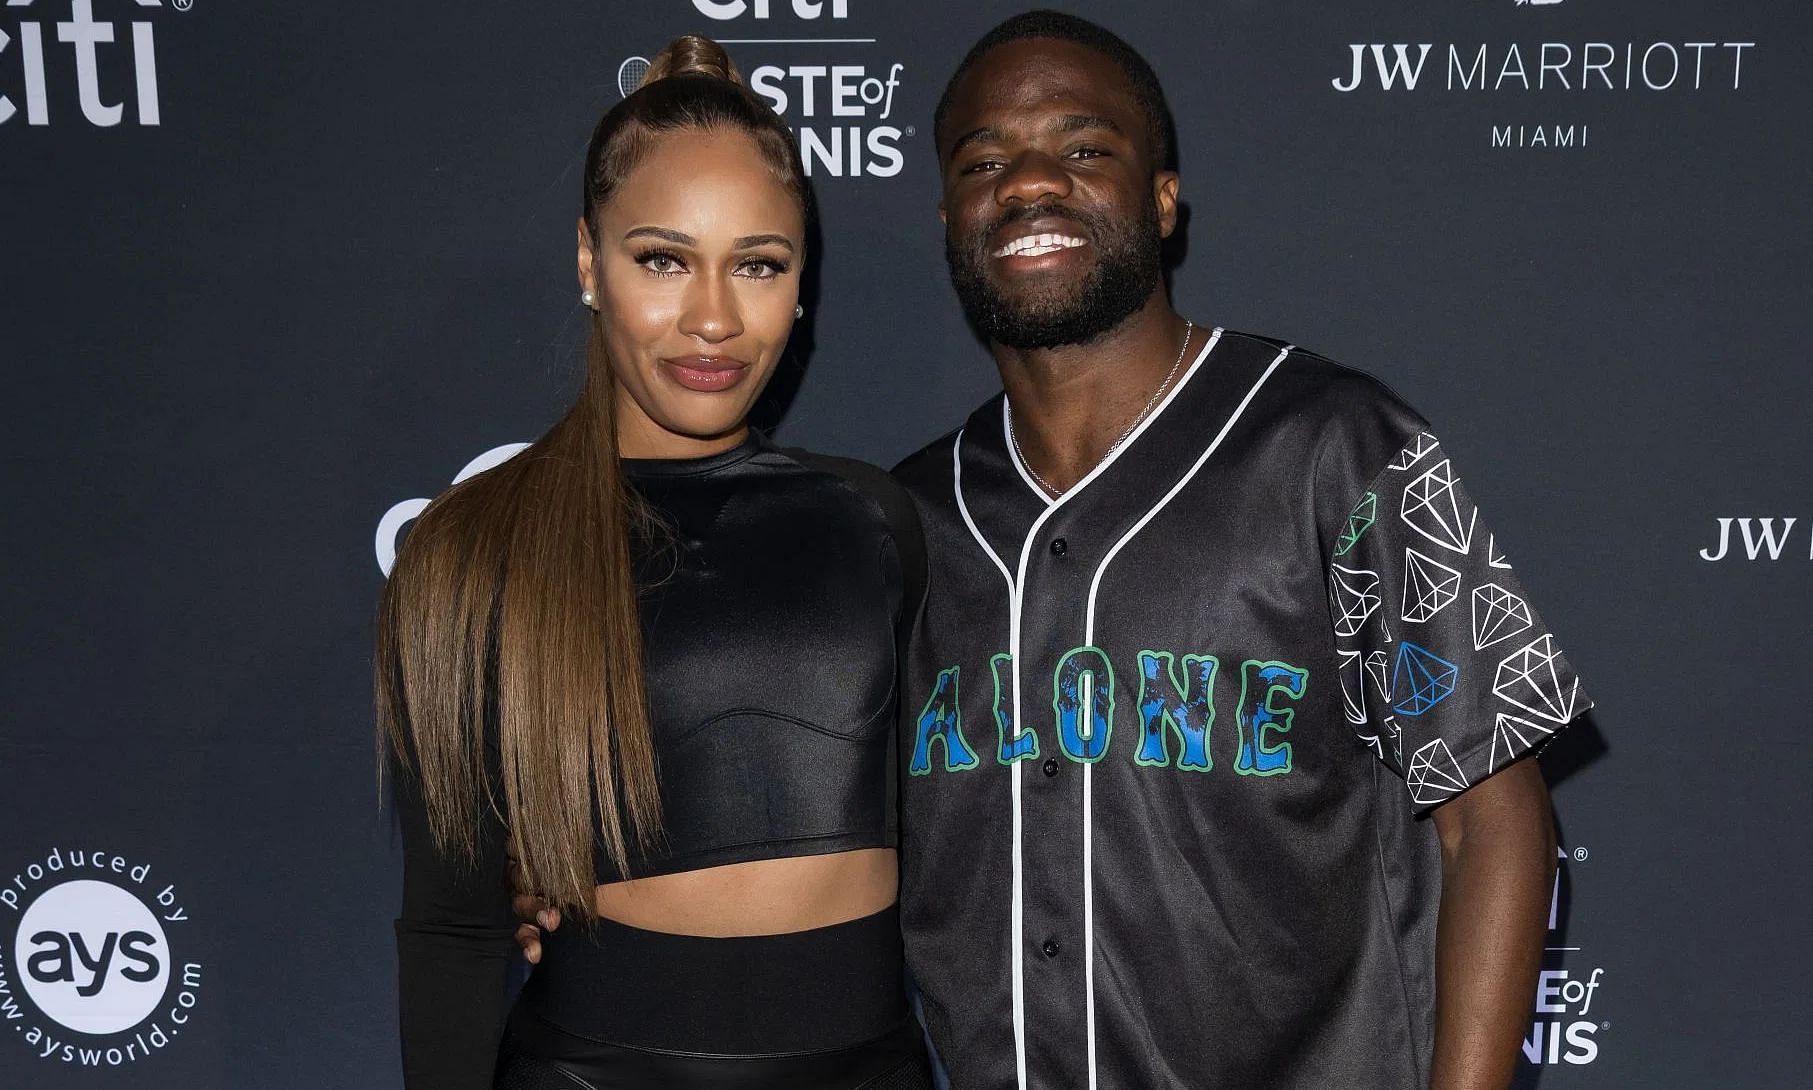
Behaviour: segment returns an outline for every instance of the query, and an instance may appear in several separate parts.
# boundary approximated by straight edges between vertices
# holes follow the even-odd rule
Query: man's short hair
[[[1145,118],[1154,171],[1172,167],[1173,121],[1161,86],[1152,67],[1132,46],[1107,28],[1077,16],[1050,10],[1035,10],[1010,17],[986,33],[968,52],[942,92],[934,113],[934,135],[938,146],[943,147],[948,113],[954,89],[967,72],[994,48],[1007,43],[1035,39],[1049,39],[1074,43],[1092,49],[1116,62],[1128,80]]]

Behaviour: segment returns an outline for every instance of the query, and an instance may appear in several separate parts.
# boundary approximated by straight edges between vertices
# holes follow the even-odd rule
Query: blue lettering
[[[1170,765],[1169,736],[1174,731],[1183,745],[1176,768],[1209,771],[1214,765],[1208,750],[1208,736],[1215,717],[1212,694],[1219,663],[1215,656],[1184,655],[1181,679],[1172,653],[1148,650],[1139,652],[1140,687],[1138,701],[1141,720],[1141,738],[1135,761],[1137,765],[1164,767]]]
[[[919,714],[914,749],[909,764],[909,773],[918,776],[928,775],[931,770],[930,750],[934,740],[944,743],[944,771],[953,772],[974,769],[980,761],[962,735],[959,699],[959,666],[940,671],[934,690]]]
[[[1273,700],[1281,695],[1297,701],[1303,697],[1309,675],[1308,671],[1283,662],[1247,660],[1242,666],[1242,690],[1238,715],[1239,745],[1236,771],[1243,775],[1267,776],[1288,773],[1292,768],[1292,745],[1287,741],[1272,742],[1267,732],[1285,734],[1291,730],[1294,709],[1274,707]]]
[[[1003,672],[1012,670],[1013,660],[1011,654],[1001,653],[991,657],[994,696],[993,709],[998,728],[999,742],[997,756],[1000,764],[1007,765],[1026,759],[1036,759],[1040,753],[1036,732],[1028,730],[1022,732],[1016,731],[1011,704],[1011,677],[1004,681]]]
[[[1071,760],[1088,763],[1098,761],[1106,751],[1111,733],[1114,705],[1114,677],[1112,667],[1105,653],[1097,647],[1078,647],[1067,652],[1060,660],[1055,671],[1053,705],[1061,748]]]

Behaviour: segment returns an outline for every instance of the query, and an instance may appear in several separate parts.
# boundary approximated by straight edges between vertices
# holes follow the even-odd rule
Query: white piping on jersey
[[[1224,330],[1217,326],[1180,380],[1124,440],[1066,492],[1054,499],[1033,484],[1011,443],[1004,443],[1009,457],[1025,482],[1045,505],[1023,539],[1016,575],[1009,575],[1005,565],[985,539],[970,514],[963,494],[961,478],[961,445],[964,432],[960,431],[953,445],[954,493],[961,515],[973,537],[1008,580],[1013,721],[1017,731],[1023,728],[1020,641],[1025,574],[1031,547],[1048,518],[1102,474],[1150,428],[1183,391],[1219,342]],[[1028,1090],[1024,999],[1024,967],[1021,762],[1016,760],[1011,767],[1012,821],[1012,997],[1018,1090]],[[1088,764],[1084,765],[1084,778],[1086,1015],[1091,1089],[1096,1085],[1093,962],[1092,800]],[[1009,406],[1003,397],[1003,434],[1008,426]],[[1093,589],[1088,616],[1093,616]]]
[[[1093,833],[1092,764],[1084,763],[1083,768],[1083,820],[1082,837],[1084,881],[1083,895],[1084,911],[1085,998],[1086,1011],[1088,1088],[1095,1090],[1097,1082],[1093,917]],[[1082,694],[1084,715],[1093,717],[1094,680],[1092,674]]]
[[[1265,383],[1295,347],[1288,345],[1282,349],[1252,386],[1208,446],[1190,468],[1105,554],[1092,579],[1087,600],[1084,645],[1094,646],[1095,607],[1101,582],[1108,567],[1122,549],[1187,485],[1215,452]],[[1086,1005],[1088,1086],[1094,1090],[1097,1084],[1095,1016],[1092,841],[1092,797],[1090,771],[1093,765],[1083,764],[1084,823],[1084,925],[1086,968]],[[1087,710],[1093,706],[1093,692],[1085,691],[1082,706]]]
[[[1009,459],[1028,489],[1037,496],[1048,510],[1060,506],[1070,495],[1080,491],[1107,469],[1125,448],[1132,445],[1177,397],[1215,347],[1224,330],[1216,326],[1205,344],[1184,374],[1150,413],[1077,483],[1056,497],[1037,485],[1021,458],[1016,445],[1010,441],[1005,443]],[[1002,405],[1003,433],[1011,435],[1011,412],[1009,400],[1004,395]]]
[[[960,428],[953,445],[954,494],[963,521],[973,537],[999,570],[1007,583],[1011,600],[1014,594],[1014,581],[1005,564],[980,531],[969,510],[962,489],[961,447],[965,430]]]
[[[1026,1069],[1023,951],[1022,789],[1020,767],[1023,762],[1016,761],[1010,767],[1010,792],[1012,805],[1011,910],[1010,936],[1012,977],[1011,991],[1017,1079],[1020,1090],[1027,1087]],[[1018,589],[1005,564],[980,531],[967,506],[962,487],[961,449],[964,431],[960,429],[953,444],[953,491],[962,519],[975,540],[1001,573],[1007,583],[1010,613],[1010,641],[1017,639]],[[1015,726],[1019,726],[1016,689]]]
[[[1038,496],[1044,506],[1052,506],[1056,499],[1050,492],[1036,483],[1019,454],[1017,445],[1012,439],[1011,413],[1007,399],[1003,397],[1003,425],[1005,433],[1010,437],[1007,443],[1010,461],[1029,490]]]
[[[1120,550],[1127,544],[1183,489],[1215,452],[1265,383],[1294,349],[1295,345],[1285,345],[1251,387],[1215,437],[1187,472],[1112,546],[1098,566],[1089,590],[1086,618],[1085,642],[1093,645],[1096,600],[1103,575]]]

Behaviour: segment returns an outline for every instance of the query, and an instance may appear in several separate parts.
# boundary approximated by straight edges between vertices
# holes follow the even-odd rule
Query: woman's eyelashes
[[[655,249],[637,253],[634,258],[635,262],[651,273],[658,276],[675,276],[686,272],[686,265],[679,255],[671,251]]]
[[[739,263],[738,270],[740,275],[745,275],[752,279],[772,279],[783,275],[789,271],[791,265],[783,260],[764,257],[750,257]]]
[[[684,257],[670,250],[655,249],[637,253],[633,260],[652,275],[666,277],[682,275],[690,271]],[[739,259],[733,270],[734,274],[750,279],[762,280],[775,278],[788,272],[791,266],[787,260],[770,257],[750,256]]]

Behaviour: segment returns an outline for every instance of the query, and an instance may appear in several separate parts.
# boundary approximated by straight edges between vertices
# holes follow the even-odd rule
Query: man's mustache
[[[1067,219],[1089,228],[1092,233],[1099,233],[1099,224],[1092,218],[1055,203],[1043,202],[1011,208],[985,229],[972,236],[979,244],[1003,229],[1019,222],[1041,219]]]

